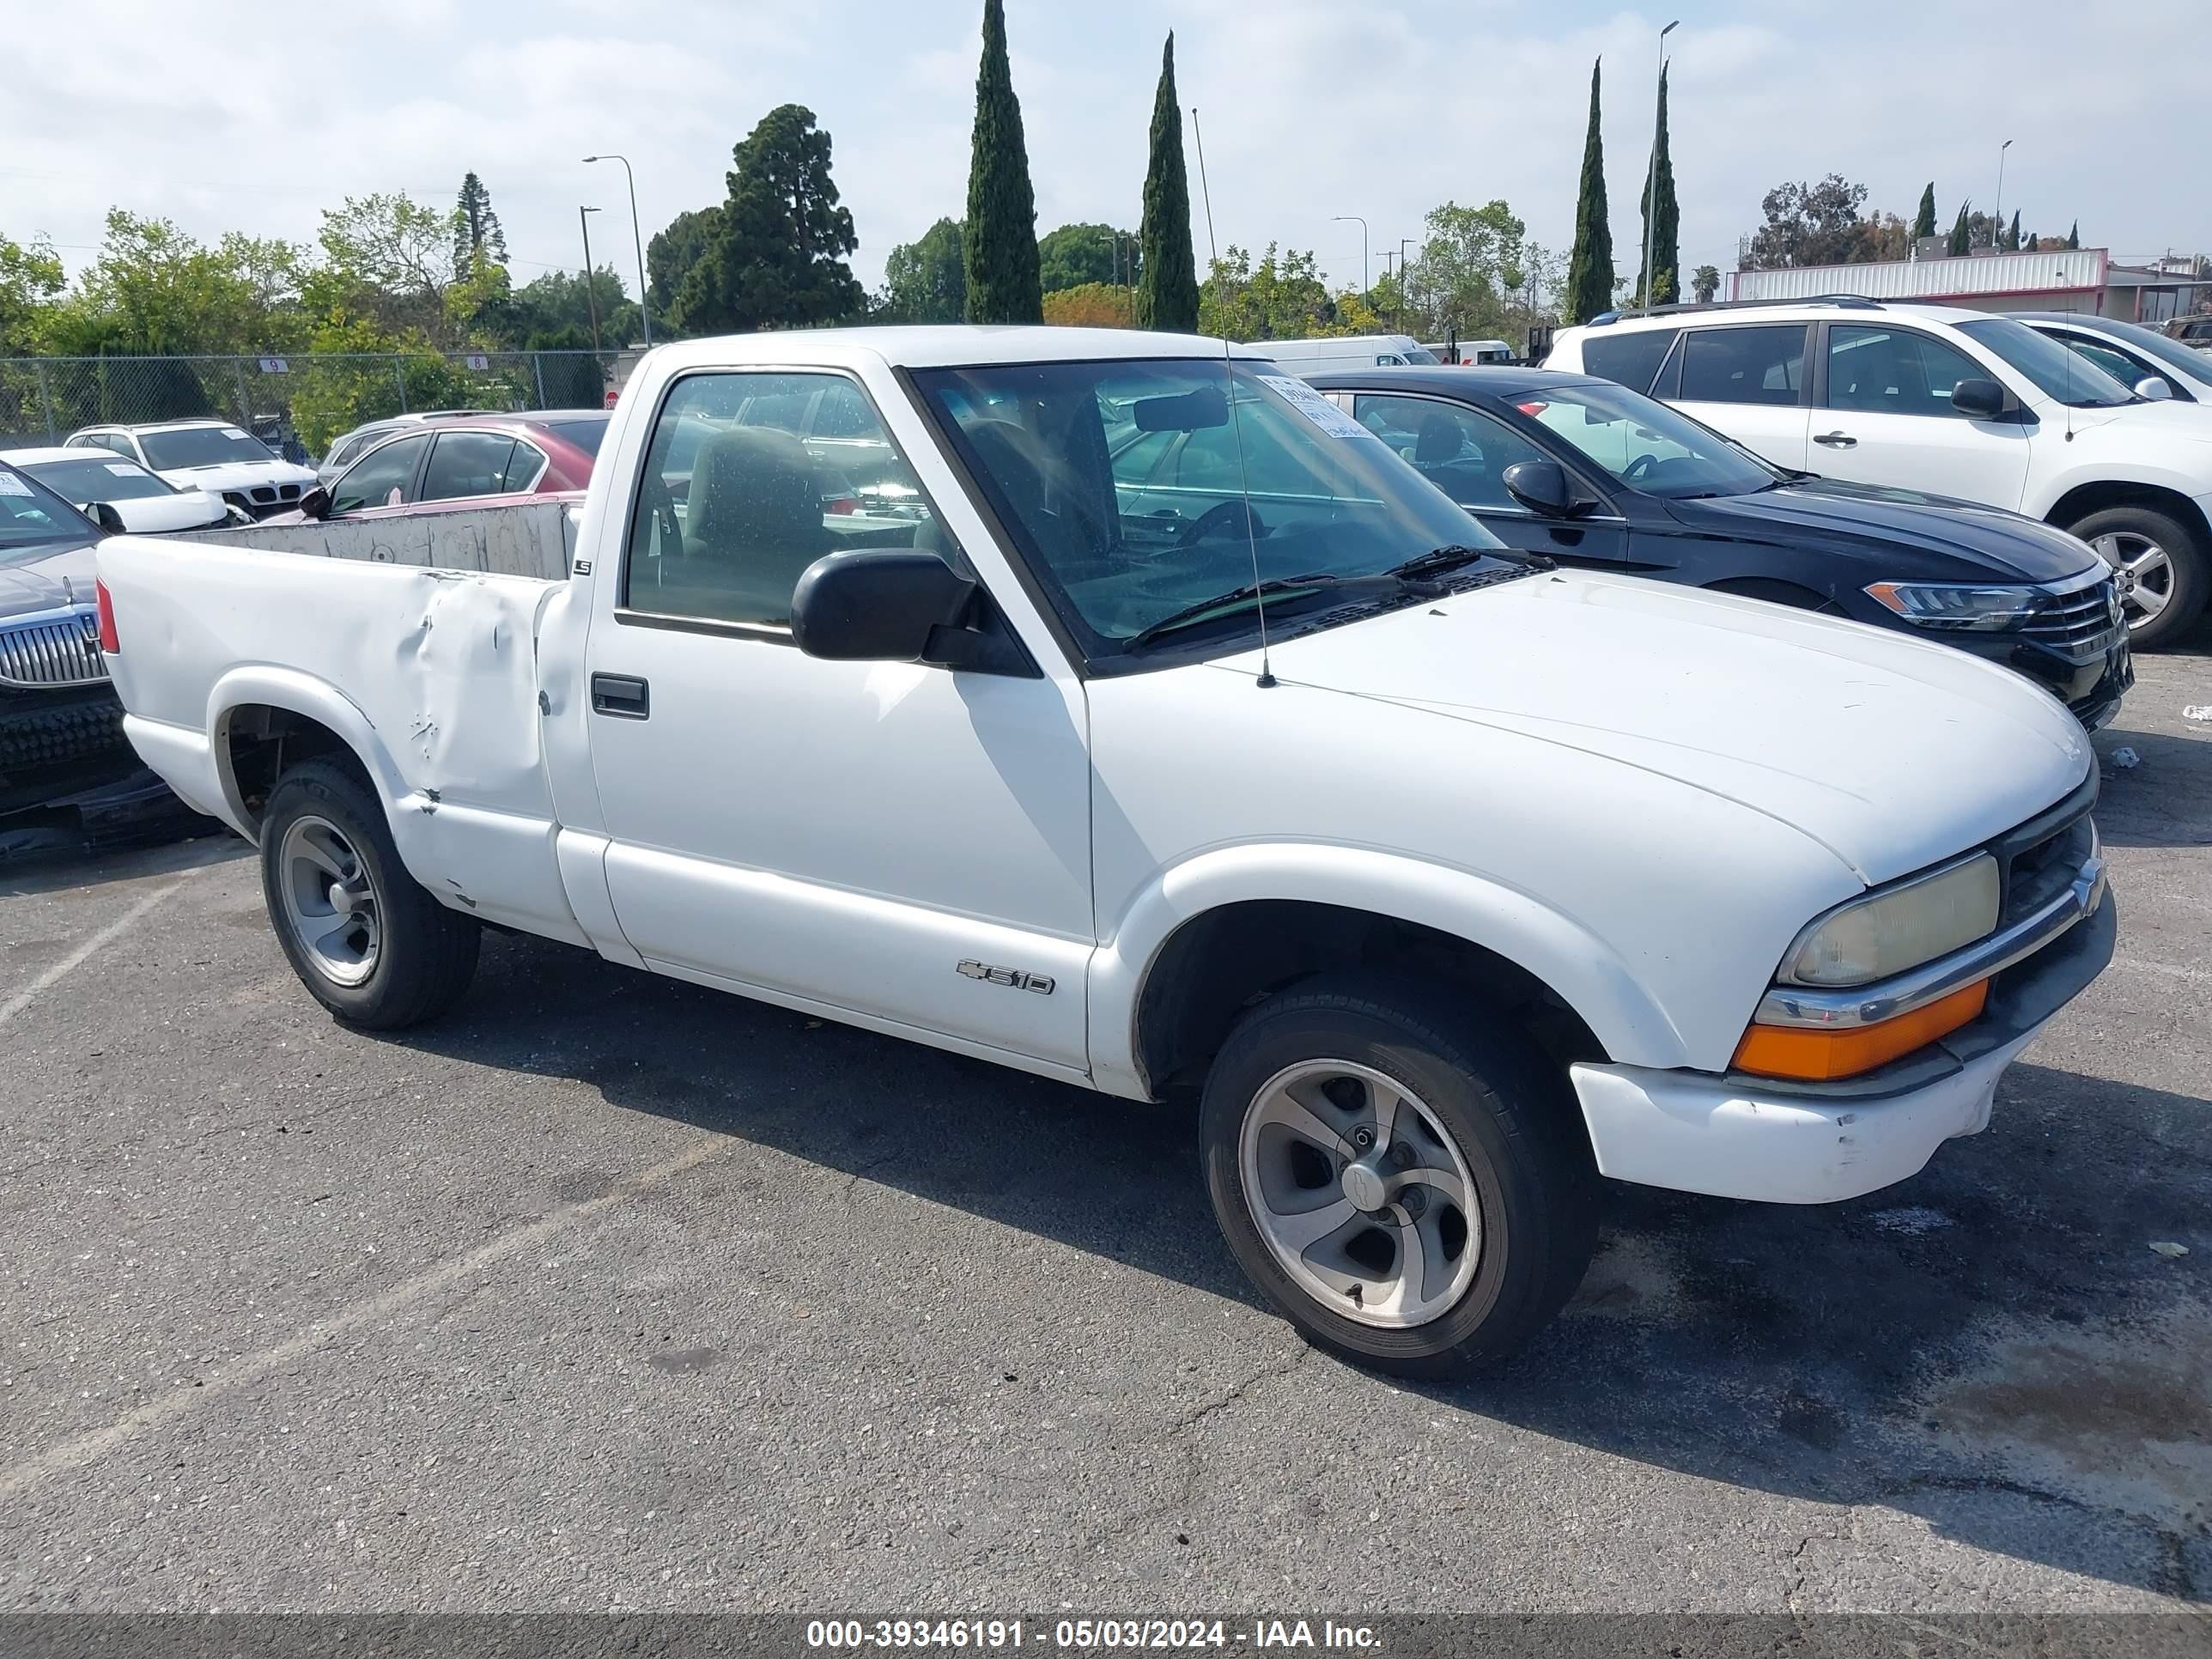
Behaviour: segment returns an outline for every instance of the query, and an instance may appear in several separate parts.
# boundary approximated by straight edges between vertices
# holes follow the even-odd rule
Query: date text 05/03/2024
[[[1061,1619],[1051,1621],[1016,1619],[907,1619],[889,1620],[833,1619],[809,1620],[805,1636],[809,1648],[830,1650],[898,1649],[1014,1650],[1028,1646],[1079,1651],[1169,1651],[1209,1649],[1371,1650],[1380,1645],[1378,1634],[1369,1626],[1298,1619],[1256,1619],[1244,1623],[1217,1619]]]

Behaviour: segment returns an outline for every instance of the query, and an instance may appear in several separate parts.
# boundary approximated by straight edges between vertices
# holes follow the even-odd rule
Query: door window
[[[466,431],[447,431],[438,434],[424,477],[420,498],[430,501],[501,493],[515,445],[513,438],[504,434]]]
[[[1649,391],[1655,375],[1680,331],[1648,328],[1618,334],[1594,332],[1583,340],[1581,353],[1584,372],[1643,392]]]
[[[1800,325],[1690,330],[1684,343],[1678,396],[1681,401],[1795,407],[1802,400],[1806,328]]]
[[[1894,328],[1833,325],[1828,330],[1826,405],[1842,410],[1967,418],[1951,404],[1952,392],[1960,380],[1984,375],[1979,367],[1963,354],[1928,336]]]
[[[415,499],[410,493],[416,469],[430,441],[429,434],[419,434],[395,441],[371,452],[336,481],[331,488],[332,512],[341,514],[404,503]]]
[[[513,493],[525,492],[533,489],[548,463],[548,458],[528,441],[516,440],[499,488],[503,491]]]
[[[830,374],[731,373],[690,375],[675,385],[656,417],[628,541],[621,605],[656,614],[783,629],[789,626],[793,589],[808,566],[828,553],[858,545],[915,546],[949,557],[955,546],[866,395],[850,380]],[[829,392],[837,393],[845,440],[863,448],[869,464],[865,485],[808,441],[805,422]]]
[[[2147,375],[2159,372],[2108,345],[2072,335],[2058,336],[2069,348],[2085,361],[2130,387]]]
[[[1494,417],[1462,405],[1428,398],[1361,394],[1355,401],[1355,417],[1455,501],[1476,507],[1516,508],[1502,480],[1506,468],[1521,462],[1547,459],[1541,451]]]

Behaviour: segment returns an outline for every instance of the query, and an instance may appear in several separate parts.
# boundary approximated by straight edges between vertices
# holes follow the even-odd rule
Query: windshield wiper
[[[1552,568],[1552,562],[1543,556],[1506,547],[1477,548],[1457,544],[1443,544],[1391,566],[1382,574],[1403,580],[1419,580],[1443,574],[1489,557],[1537,568]]]
[[[1316,572],[1300,575],[1271,578],[1220,593],[1190,604],[1145,627],[1124,643],[1123,651],[1135,651],[1164,635],[1206,618],[1212,613],[1242,603],[1257,601],[1277,592],[1304,590],[1336,584],[1344,579],[1331,573]]]

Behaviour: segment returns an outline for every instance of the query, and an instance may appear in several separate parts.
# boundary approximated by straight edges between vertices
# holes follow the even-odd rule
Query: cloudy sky
[[[1591,59],[1606,64],[1605,139],[1615,244],[1625,272],[1641,231],[1635,205],[1648,150],[1657,28],[1676,16],[1671,101],[1684,264],[1729,268],[1770,185],[1837,170],[1870,186],[1870,204],[1909,216],[1930,177],[1947,225],[1962,193],[1984,207],[1996,195],[1999,143],[2012,137],[2002,197],[2032,229],[2058,234],[2078,216],[2084,241],[2129,255],[2212,250],[2211,105],[2203,94],[2203,0],[2130,0],[2110,11],[2067,0],[1674,1],[1663,9],[1458,0],[1007,0],[1015,83],[1023,102],[1042,230],[1071,220],[1136,222],[1160,42],[1174,28],[1182,103],[1200,110],[1220,243],[1313,248],[1335,281],[1358,280],[1364,215],[1376,258],[1441,201],[1508,200],[1547,245],[1570,240]],[[347,195],[399,189],[448,205],[465,170],[483,175],[504,222],[518,279],[577,262],[577,205],[599,205],[594,253],[633,270],[620,167],[581,166],[584,153],[621,150],[634,162],[646,236],[678,211],[720,199],[731,144],[775,103],[803,102],[835,137],[835,173],[861,237],[856,271],[872,288],[887,250],[963,206],[981,0],[403,0],[310,7],[246,0],[14,0],[6,34],[9,94],[0,104],[0,234],[50,237],[74,269],[88,258],[110,204],[164,216],[210,240],[228,228],[310,240],[321,207]]]

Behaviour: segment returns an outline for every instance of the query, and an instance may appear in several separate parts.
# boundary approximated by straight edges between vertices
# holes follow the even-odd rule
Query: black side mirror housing
[[[2002,386],[1996,380],[1978,377],[1970,377],[1955,383],[1951,399],[1954,408],[1962,414],[1978,420],[1994,420],[2006,414],[2010,400]]]
[[[305,491],[298,501],[298,509],[307,519],[319,521],[327,520],[332,509],[332,498],[326,487],[318,484]]]
[[[1587,510],[1590,503],[1577,495],[1563,468],[1555,461],[1544,459],[1516,463],[1504,470],[1501,481],[1510,496],[1540,516],[1570,519]]]
[[[119,509],[109,501],[94,501],[83,504],[80,510],[95,524],[105,536],[125,533],[127,527]]]
[[[808,655],[829,660],[906,661],[1000,672],[1033,672],[1025,655],[1003,630],[979,627],[988,605],[978,584],[957,572],[934,553],[908,547],[853,549],[820,557],[802,574],[794,590],[792,611],[793,641]]]

